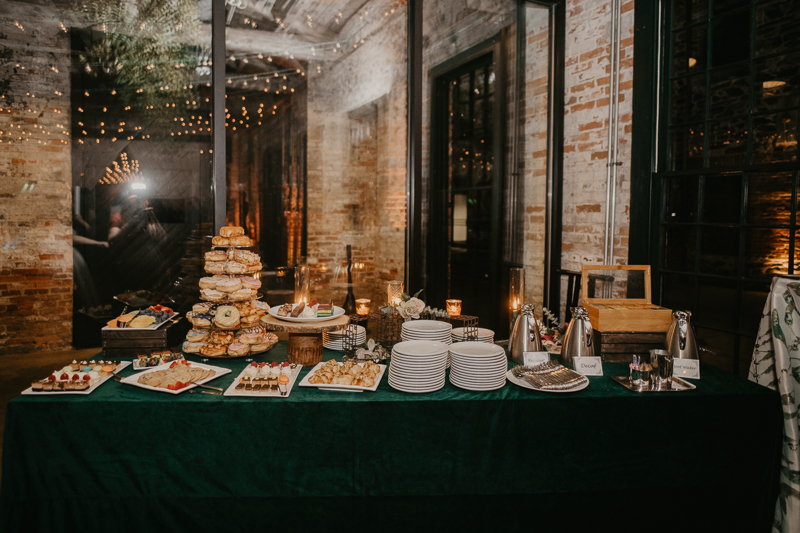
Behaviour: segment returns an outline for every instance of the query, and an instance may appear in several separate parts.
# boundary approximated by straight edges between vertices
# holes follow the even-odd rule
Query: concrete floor
[[[3,450],[3,439],[7,406],[8,402],[19,395],[21,391],[29,387],[32,381],[45,377],[56,368],[62,367],[73,360],[88,360],[101,351],[100,347],[91,349],[11,355],[0,356],[0,450]],[[0,452],[0,481],[2,478],[2,452]]]

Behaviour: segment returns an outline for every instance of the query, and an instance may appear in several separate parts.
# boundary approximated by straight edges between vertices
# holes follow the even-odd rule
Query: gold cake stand
[[[326,321],[306,324],[283,321],[268,314],[260,319],[260,324],[264,326],[266,330],[288,332],[288,348],[287,353],[289,362],[303,365],[305,367],[312,367],[322,361],[323,349],[322,333],[333,331],[345,328],[350,323],[350,317],[345,315]]]

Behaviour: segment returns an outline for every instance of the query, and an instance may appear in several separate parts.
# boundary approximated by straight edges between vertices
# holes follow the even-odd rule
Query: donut
[[[233,304],[239,312],[241,317],[252,315],[256,313],[256,308],[249,302],[238,302]]]
[[[199,287],[202,289],[215,289],[218,281],[215,277],[202,277],[199,282]]]
[[[193,305],[192,311],[196,314],[208,314],[210,310],[214,304],[207,302],[201,302]]]
[[[238,342],[251,345],[263,344],[264,340],[263,334],[259,333],[244,333],[237,338]]]
[[[260,262],[260,257],[256,254],[252,252],[245,250],[235,250],[233,255],[235,260],[239,262],[243,263],[247,265],[252,265],[256,264]]]
[[[231,328],[239,325],[240,317],[238,310],[232,306],[220,306],[214,318],[215,325],[225,328]]]
[[[225,264],[225,272],[231,274],[241,274],[245,272],[246,268],[244,264],[233,261],[227,261]]]
[[[277,336],[273,333],[267,333],[264,337],[264,343],[256,345],[251,345],[250,353],[261,353],[270,350],[276,344],[278,340]]]
[[[256,308],[257,312],[261,313],[265,313],[269,311],[270,307],[267,303],[262,301],[255,300],[251,302],[251,305]]]
[[[188,353],[199,353],[206,344],[205,342],[193,342],[188,340],[183,343],[182,347],[182,351]]]
[[[225,226],[220,228],[220,236],[228,238],[233,237],[240,236],[244,235],[244,230],[242,227],[234,226]]]
[[[252,265],[248,265],[246,269],[247,274],[248,273],[253,273],[260,272],[263,268],[261,263],[259,261],[259,263]]]
[[[234,335],[231,331],[227,331],[215,330],[217,331],[212,331],[209,338],[209,342],[213,344],[228,345],[234,342]]]
[[[261,281],[252,277],[248,276],[241,276],[239,278],[242,283],[242,287],[255,290],[259,289],[262,285]]]
[[[236,278],[230,278],[223,280],[219,280],[216,285],[216,290],[226,293],[232,293],[237,291],[242,288],[242,284],[240,280]]]
[[[231,246],[251,246],[252,242],[250,238],[245,236],[230,237],[230,242]]]
[[[245,327],[240,331],[240,335],[247,334],[256,334],[263,335],[266,331],[264,327],[259,325],[254,326]]]
[[[216,262],[205,262],[204,268],[207,273],[217,274],[221,274],[225,272],[226,268],[227,262],[223,261]]]
[[[218,309],[223,304],[212,304],[208,311],[208,314],[212,316],[212,317],[215,316]]]
[[[208,262],[223,261],[227,260],[227,252],[223,250],[213,250],[205,253],[204,256],[205,261]]]
[[[249,315],[240,317],[240,322],[242,326],[248,326],[258,324],[260,319],[260,315],[256,314]]]
[[[208,330],[200,328],[194,328],[188,332],[186,337],[186,341],[198,343],[206,340],[209,334]]]
[[[229,298],[232,300],[238,300],[238,301],[251,299],[253,295],[253,291],[249,289],[240,289],[236,291],[229,294]]]
[[[200,352],[202,355],[211,356],[222,356],[226,355],[227,351],[227,347],[226,346],[209,343],[206,343],[205,346],[201,347]]]
[[[214,236],[212,239],[212,245],[215,246],[228,246],[230,245],[230,241],[228,238],[219,236]]]
[[[237,342],[238,343],[233,343],[228,346],[228,355],[233,356],[242,356],[247,354],[250,349],[249,345]]]
[[[225,294],[219,291],[212,289],[202,289],[201,294],[204,298],[208,300],[215,301],[222,300],[225,296]]]
[[[187,317],[193,326],[202,328],[207,327],[211,325],[212,317],[210,314],[203,314],[187,313]]]

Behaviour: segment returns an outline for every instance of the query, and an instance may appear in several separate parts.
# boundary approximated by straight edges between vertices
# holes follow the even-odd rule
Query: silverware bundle
[[[513,368],[512,372],[515,377],[523,379],[532,385],[536,388],[546,390],[561,390],[570,389],[584,384],[589,379],[584,376],[567,368],[555,361],[550,361],[539,365],[531,366],[518,366]]]

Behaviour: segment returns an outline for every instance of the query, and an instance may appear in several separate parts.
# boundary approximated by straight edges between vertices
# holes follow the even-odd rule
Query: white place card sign
[[[550,356],[549,352],[543,351],[545,352],[524,352],[523,356],[524,360],[524,365],[531,366],[540,364],[545,363],[550,361]]]
[[[699,360],[693,359],[677,359],[673,359],[673,376],[690,379],[700,379]]]
[[[574,357],[574,370],[579,373],[586,376],[602,376],[603,374],[602,360],[600,356],[585,356],[583,357]]]

